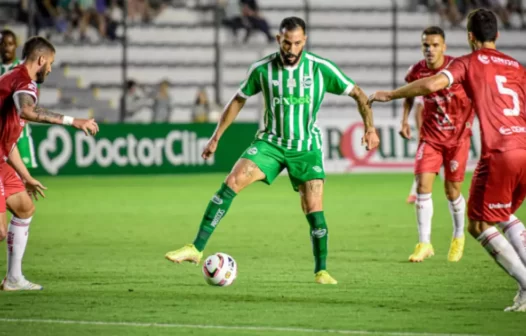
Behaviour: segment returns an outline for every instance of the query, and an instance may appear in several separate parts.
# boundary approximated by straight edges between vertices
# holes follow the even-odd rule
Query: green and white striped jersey
[[[321,132],[316,123],[318,112],[326,92],[338,95],[348,95],[354,87],[355,83],[349,78],[332,62],[313,54],[304,51],[300,61],[293,67],[284,66],[281,60],[279,51],[252,64],[248,71],[245,81],[241,85],[237,94],[244,98],[248,98],[262,92],[265,103],[264,128],[258,132],[257,138],[287,149],[301,151],[308,151],[314,149],[321,149],[322,145]]]

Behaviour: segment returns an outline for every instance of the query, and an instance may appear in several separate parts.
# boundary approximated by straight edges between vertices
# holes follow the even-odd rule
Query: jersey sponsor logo
[[[478,59],[481,63],[485,64],[489,64],[490,62],[489,58],[485,55],[481,54],[478,55]]]
[[[289,78],[287,81],[287,87],[290,88],[295,88],[296,86],[296,80],[293,78]]]
[[[520,126],[512,126],[510,127],[502,126],[499,128],[499,132],[503,135],[511,135],[517,133],[526,133],[526,127]]]
[[[290,96],[286,96],[274,97],[272,103],[274,108],[278,105],[280,105],[289,106],[294,105],[311,104],[311,99],[309,95],[301,97]]]
[[[29,83],[31,84],[27,84],[29,85],[27,86],[29,90],[34,91],[38,90],[37,89],[37,86],[33,83]]]
[[[279,81],[277,80],[273,80],[272,82],[273,86],[279,86]]]
[[[519,65],[517,61],[506,59],[494,56],[491,56],[491,61],[494,63],[503,65],[507,66],[511,66],[517,68],[519,68]]]
[[[252,147],[247,150],[247,154],[252,155],[253,155],[257,154],[258,150],[256,147]]]
[[[491,203],[487,206],[491,209],[500,209],[511,208],[512,204],[511,202],[507,203],[504,203],[506,204],[500,203]]]
[[[324,170],[319,166],[315,166],[312,168],[315,172],[320,173]]]

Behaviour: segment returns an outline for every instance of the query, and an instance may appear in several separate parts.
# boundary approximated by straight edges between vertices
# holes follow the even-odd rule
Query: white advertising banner
[[[318,125],[322,131],[323,137],[325,164],[325,172],[330,173],[361,172],[413,172],[414,159],[418,144],[418,134],[413,124],[412,140],[403,139],[398,133],[400,129],[400,119],[389,118],[375,119],[375,123],[381,142],[378,149],[371,151],[366,151],[365,147],[361,145],[361,139],[364,131],[363,124],[360,118],[333,119],[318,119]],[[477,120],[473,126],[473,135],[471,139],[471,147],[468,162],[468,171],[472,171],[476,165],[480,151],[480,133]]]

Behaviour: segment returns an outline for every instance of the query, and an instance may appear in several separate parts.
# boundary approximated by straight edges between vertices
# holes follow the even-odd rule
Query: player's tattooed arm
[[[371,107],[368,104],[368,97],[359,86],[355,86],[349,95],[357,102],[358,106],[358,110],[362,118],[365,128],[366,132],[374,130],[373,115]]]
[[[27,93],[22,92],[14,95],[15,103],[19,111],[22,118],[26,120],[40,123],[57,124],[63,124],[63,120],[64,116],[58,113],[53,112],[42,107],[35,105],[35,100],[33,96]]]

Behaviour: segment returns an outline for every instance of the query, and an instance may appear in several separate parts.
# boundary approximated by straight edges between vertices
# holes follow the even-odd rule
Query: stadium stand
[[[310,51],[334,61],[369,94],[378,89],[393,87],[393,83],[401,84],[408,67],[421,58],[419,43],[421,30],[432,23],[438,23],[438,15],[406,10],[406,1],[396,0],[399,7],[397,14],[393,16],[393,0],[350,1],[344,0],[310,1],[309,15],[305,15],[305,0],[265,0],[260,3],[262,12],[274,32],[283,17],[293,15],[307,17]],[[128,29],[128,77],[152,91],[162,79],[169,79],[171,86],[171,94],[174,105],[171,122],[189,122],[198,87],[205,86],[210,97],[214,97],[215,48],[214,10],[210,7],[173,7],[166,8],[151,24],[131,24]],[[69,115],[92,115],[102,121],[112,122],[120,120],[119,106],[122,94],[122,45],[118,42],[98,42],[83,44],[59,42],[55,70],[42,91],[41,103],[59,110],[68,110]],[[248,45],[233,44],[229,29],[222,27],[219,35],[222,53],[220,105],[226,103],[242,80],[250,63],[278,49],[275,44],[268,44],[263,34],[255,33]],[[516,30],[503,32],[499,41],[499,47],[525,64],[526,60],[523,32]],[[335,117],[354,112],[354,102],[344,97],[329,96],[326,100],[322,111],[323,117]],[[465,29],[447,29],[448,54],[456,56],[468,52]],[[257,98],[249,101],[239,120],[253,120],[261,114],[262,102]],[[150,122],[151,110],[146,106],[134,119],[138,122]],[[376,116],[392,116],[392,106],[380,106],[375,109]],[[12,27],[19,36],[26,36],[26,26],[16,25]],[[398,26],[396,38],[392,30],[394,23]]]

